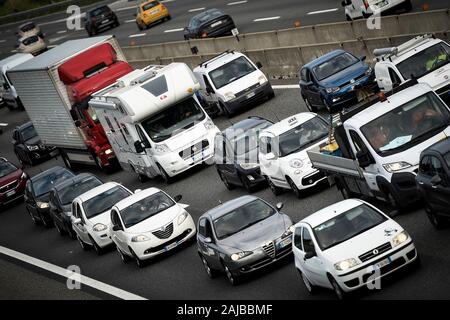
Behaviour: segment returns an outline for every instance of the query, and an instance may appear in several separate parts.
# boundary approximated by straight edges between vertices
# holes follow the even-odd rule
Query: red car
[[[14,165],[5,158],[0,158],[0,206],[2,206],[22,197],[23,197],[26,184],[28,179],[28,175],[19,168]]]

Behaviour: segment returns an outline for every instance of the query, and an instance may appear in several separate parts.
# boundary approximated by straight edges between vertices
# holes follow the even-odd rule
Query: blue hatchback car
[[[300,70],[300,83],[301,95],[305,102],[308,109],[313,112],[317,112],[318,108],[324,107],[331,113],[341,110],[343,106],[347,107],[352,105],[358,101],[356,90],[366,88],[370,90],[374,89],[376,85],[374,72],[370,66],[365,62],[366,57],[357,58],[352,54],[343,50],[335,50],[320,57],[303,66]]]

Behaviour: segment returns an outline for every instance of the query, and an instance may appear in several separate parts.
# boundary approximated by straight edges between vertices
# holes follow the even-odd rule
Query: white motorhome
[[[345,0],[341,2],[343,7],[344,7],[347,20],[351,21],[351,20],[363,18],[367,18],[375,13],[376,14],[381,14],[385,13],[389,11],[394,11],[398,9],[402,8],[406,11],[410,11],[412,9],[412,5],[411,0]]]
[[[450,102],[450,45],[444,41],[436,38],[432,35],[418,36],[403,44],[397,47],[378,49],[374,50],[374,56],[376,57],[375,72],[376,78],[379,88],[383,91],[389,91],[412,77],[418,80],[418,82],[429,84],[434,91],[446,102]]]
[[[13,55],[0,61],[0,73],[1,71],[0,86],[1,94],[3,98],[4,102],[10,110],[17,108],[23,110],[23,106],[19,97],[16,90],[12,84],[9,78],[6,74],[6,71],[11,69],[33,58],[33,55],[29,53],[17,53]]]
[[[183,63],[172,63],[166,66],[149,66],[143,69],[136,70],[121,78],[114,84],[94,94],[89,103],[96,112],[122,167],[126,170],[137,173],[140,180],[160,175],[168,183],[172,177],[212,158],[214,154],[214,137],[220,131],[202,108],[195,94],[200,86],[194,75],[187,65]]]

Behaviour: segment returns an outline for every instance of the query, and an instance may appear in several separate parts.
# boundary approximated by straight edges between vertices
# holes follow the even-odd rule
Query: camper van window
[[[150,148],[151,145],[150,144],[147,138],[139,125],[136,125],[136,130],[139,136],[140,140],[143,144],[145,148]]]
[[[205,119],[205,114],[193,97],[189,97],[189,98],[177,103],[150,117],[142,121],[141,125],[152,141],[157,142],[155,143],[161,142],[180,132],[193,126],[197,123]]]
[[[164,93],[168,91],[168,89],[166,79],[164,75],[163,75],[147,83],[142,85],[141,87],[149,92],[156,97],[157,97]]]

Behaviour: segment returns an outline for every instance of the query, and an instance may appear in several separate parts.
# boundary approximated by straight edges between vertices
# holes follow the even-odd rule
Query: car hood
[[[180,206],[174,205],[168,209],[157,214],[131,227],[126,229],[126,232],[133,233],[145,233],[153,231],[167,225],[175,219],[184,210]]]
[[[328,140],[328,136],[325,137],[325,138],[317,140],[314,143],[300,151],[296,152],[284,157],[280,158],[282,162],[286,164],[287,165],[294,159],[298,159],[302,160],[304,166],[308,165],[311,166],[311,162],[307,153],[307,151],[311,150],[316,149],[322,144],[327,142]]]
[[[0,186],[2,186],[8,184],[17,180],[20,178],[23,172],[19,169],[17,169],[17,170],[0,178]]]
[[[256,69],[256,70],[248,74],[243,77],[236,80],[224,86],[217,90],[223,97],[226,93],[231,92],[235,94],[244,90],[247,88],[259,83],[259,77],[264,74],[258,69]]]
[[[270,242],[278,238],[292,225],[292,221],[287,215],[276,213],[270,217],[250,227],[223,240],[220,240],[220,244],[237,250],[246,251],[251,251],[263,246],[265,243]]]
[[[429,84],[432,88],[433,90],[437,90],[446,86],[450,84],[450,63],[449,63],[444,66],[422,77],[418,80],[421,83],[425,83]]]
[[[350,81],[364,74],[370,67],[364,62],[361,61],[319,82],[322,85],[326,87],[334,87],[341,86]]]
[[[110,219],[111,213],[110,215],[111,210],[108,210],[88,220],[94,225],[98,223],[101,223],[109,227],[109,226],[111,223],[111,217]]]
[[[38,197],[36,197],[36,203],[37,201],[44,202],[49,202],[50,192],[49,192],[47,193],[46,193],[42,195],[41,195]]]
[[[389,220],[355,237],[328,249],[323,252],[324,256],[333,264],[350,258],[358,259],[359,256],[372,250],[388,242],[391,242],[394,237],[404,229],[393,220]]]

